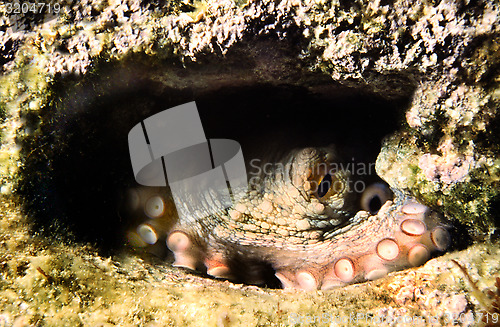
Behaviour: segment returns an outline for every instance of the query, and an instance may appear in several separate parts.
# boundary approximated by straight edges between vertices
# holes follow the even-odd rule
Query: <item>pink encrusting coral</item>
[[[474,159],[470,156],[465,156],[455,153],[448,153],[442,156],[439,155],[426,153],[420,157],[418,166],[423,172],[427,179],[434,182],[439,182],[445,184],[452,184],[464,181],[474,164]]]

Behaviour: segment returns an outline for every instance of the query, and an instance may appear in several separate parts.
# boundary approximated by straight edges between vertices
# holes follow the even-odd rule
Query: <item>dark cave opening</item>
[[[23,144],[24,162],[18,193],[23,197],[25,211],[33,219],[35,230],[50,236],[82,242],[91,242],[105,253],[121,248],[124,243],[124,232],[128,223],[117,209],[122,191],[135,184],[128,147],[128,133],[133,126],[153,114],[189,101],[195,100],[207,138],[224,138],[236,140],[241,144],[246,161],[264,153],[284,153],[293,148],[334,144],[345,161],[374,163],[384,137],[400,128],[401,116],[409,101],[408,96],[390,100],[353,89],[341,88],[333,83],[310,86],[263,83],[213,86],[205,88],[166,87],[158,78],[115,72],[114,76],[123,76],[116,84],[110,76],[95,76],[70,87],[63,86],[55,94],[58,101],[52,101],[39,118],[28,119],[36,130],[35,122],[42,120],[38,136]]]

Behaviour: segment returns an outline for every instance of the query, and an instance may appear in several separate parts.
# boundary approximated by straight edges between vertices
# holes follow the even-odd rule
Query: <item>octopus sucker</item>
[[[387,186],[380,182],[366,188],[362,194],[351,189],[351,177],[348,171],[327,169],[337,157],[331,147],[294,150],[273,171],[254,180],[247,190],[232,207],[206,216],[198,211],[195,217],[186,221],[175,214],[175,204],[163,188],[138,187],[127,190],[131,203],[125,205],[127,213],[137,225],[132,245],[139,243],[147,250],[149,246],[163,245],[174,255],[173,265],[193,270],[199,270],[213,277],[252,284],[270,285],[267,268],[271,269],[274,281],[279,281],[283,289],[316,290],[326,290],[351,284],[380,278],[390,272],[420,265],[450,248],[451,239],[450,229],[442,215],[419,202],[408,194],[397,191],[392,195]],[[137,243],[137,236],[143,241]]]

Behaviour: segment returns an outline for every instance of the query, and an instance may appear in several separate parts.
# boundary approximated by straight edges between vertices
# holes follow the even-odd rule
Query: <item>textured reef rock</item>
[[[71,175],[68,167],[85,168],[120,185],[115,171],[129,169],[125,163],[113,162],[98,169],[81,161],[114,148],[98,141],[120,135],[147,114],[196,98],[208,104],[229,101],[231,109],[211,112],[225,115],[236,110],[242,101],[265,94],[277,104],[308,106],[304,116],[308,130],[325,128],[325,121],[363,129],[362,116],[373,122],[370,128],[390,137],[368,148],[378,153],[376,171],[391,187],[409,192],[423,203],[464,224],[474,240],[490,240],[498,235],[500,175],[499,142],[499,53],[500,6],[497,2],[313,1],[157,1],[153,5],[137,1],[63,1],[56,15],[13,15],[5,3],[0,4],[0,72],[0,110],[2,117],[0,158],[2,203],[1,256],[2,269],[0,323],[66,325],[195,323],[203,317],[214,325],[324,323],[317,320],[323,313],[345,317],[359,313],[385,319],[406,316],[438,316],[435,325],[450,324],[447,314],[462,317],[461,325],[474,325],[482,308],[469,291],[460,272],[449,260],[453,257],[464,264],[481,289],[493,286],[492,277],[500,272],[498,246],[477,244],[465,250],[431,260],[422,268],[392,274],[386,279],[324,293],[283,295],[280,291],[269,291],[203,279],[160,265],[152,266],[133,257],[108,261],[77,243],[48,245],[47,236],[32,236],[39,226],[56,233],[59,229],[50,227],[80,215],[63,208],[79,208],[87,220],[80,218],[74,224],[100,226],[100,216],[84,209],[109,191],[60,174]],[[73,185],[62,189],[77,198],[90,197],[75,203],[62,203],[54,194],[54,185]],[[339,107],[358,100],[357,119],[350,120]],[[92,240],[105,238],[116,222],[111,220],[109,225],[98,229]],[[25,215],[38,217],[31,233]],[[251,125],[241,115],[232,125]],[[349,320],[336,323],[366,325],[370,322]],[[334,108],[328,112],[314,110],[316,104]],[[278,112],[285,118],[292,109]],[[266,306],[258,304],[265,297]]]

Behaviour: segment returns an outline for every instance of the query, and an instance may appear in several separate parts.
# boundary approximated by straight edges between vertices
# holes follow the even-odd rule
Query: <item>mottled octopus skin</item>
[[[334,151],[329,148],[306,148],[294,151],[282,161],[283,165],[275,165],[272,174],[266,174],[250,180],[248,191],[232,207],[218,214],[177,221],[173,203],[168,194],[157,189],[139,188],[132,190],[129,202],[129,213],[136,216],[141,224],[129,232],[129,241],[136,246],[164,246],[163,240],[176,257],[173,265],[195,270],[201,270],[212,276],[253,284],[266,284],[266,271],[272,270],[285,289],[324,290],[353,283],[379,278],[389,272],[423,264],[433,255],[446,250],[450,243],[450,235],[441,215],[401,192],[395,191],[394,199],[386,201],[377,213],[359,210],[359,195],[352,191],[349,174],[341,170],[330,171],[335,159]],[[318,187],[329,170],[332,182]]]

